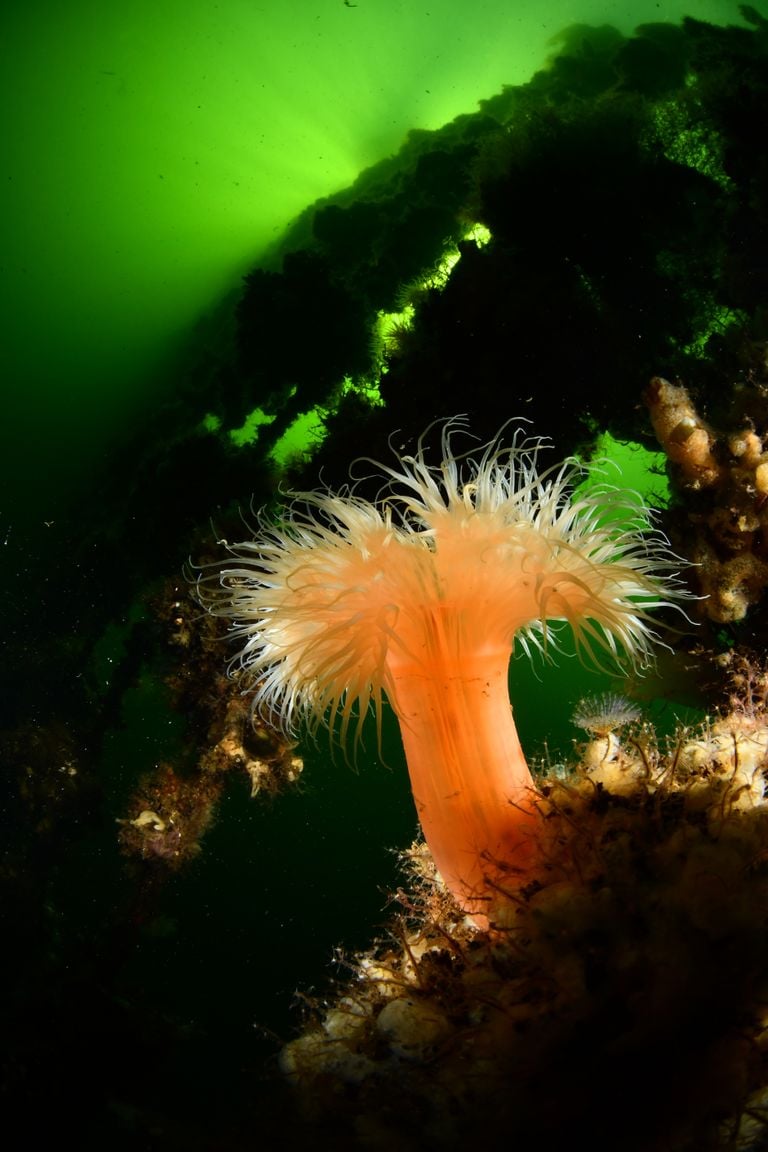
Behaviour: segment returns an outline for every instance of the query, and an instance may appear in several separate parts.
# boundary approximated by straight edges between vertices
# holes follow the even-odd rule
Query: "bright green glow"
[[[270,451],[269,457],[279,469],[293,461],[297,462],[309,458],[313,450],[325,439],[327,432],[324,422],[324,410],[317,408],[296,418]]]
[[[367,2],[348,7],[339,0],[268,1],[140,0],[111,5],[91,0],[27,0],[2,8],[3,104],[12,111],[3,139],[2,217],[7,221],[0,295],[8,450],[2,464],[29,501],[34,489],[43,501],[59,474],[85,467],[123,425],[174,385],[177,356],[197,318],[236,286],[239,278],[307,205],[350,184],[364,167],[396,152],[410,128],[436,129],[508,84],[524,83],[551,53],[550,37],[575,20],[601,25],[607,18],[627,34],[642,21],[677,20],[691,9],[690,0],[639,0],[606,8],[604,0],[551,0],[549,4],[485,0],[480,7],[458,0]],[[740,22],[733,0],[696,0],[695,16],[718,23]]]
[[[297,417],[267,455],[278,468],[282,468],[292,461],[308,459],[327,436],[326,419],[330,411],[322,405]],[[357,380],[345,376],[340,389],[340,397],[351,392],[359,396],[371,407],[383,406],[378,384],[375,380],[364,378]]]
[[[345,377],[341,389],[343,395],[350,393],[354,393],[363,399],[372,407],[381,407],[385,404],[380,393],[379,383],[376,379],[363,378],[356,380],[349,377]]]
[[[249,414],[240,428],[229,431],[229,436],[233,444],[238,448],[253,443],[257,440],[259,427],[270,424],[275,420],[275,415],[266,414],[261,408],[254,408]]]
[[[416,305],[409,301],[399,312],[378,312],[372,335],[377,371],[381,374],[387,371],[386,358],[396,347],[399,332],[411,330],[416,314]],[[403,296],[415,299],[420,293],[430,289],[442,290],[447,283],[453,270],[461,256],[458,246],[451,244],[435,267],[403,289]],[[464,241],[474,241],[478,248],[486,246],[491,238],[491,231],[484,225],[476,222],[463,236]]]
[[[220,418],[214,414],[208,413],[203,419],[201,423],[202,428],[205,432],[214,433],[218,431],[221,427],[222,422]]]
[[[460,253],[457,247],[452,246],[443,257],[432,272],[425,276],[422,282],[423,288],[428,288],[443,289],[447,283],[454,268],[460,259]]]
[[[381,374],[386,371],[386,359],[396,347],[399,333],[412,330],[416,307],[412,304],[407,304],[400,312],[389,312],[379,311],[374,325],[373,342],[376,349],[376,365],[378,370]]]
[[[605,431],[597,437],[594,456],[595,466],[591,473],[578,488],[579,493],[603,483],[614,484],[622,489],[637,492],[645,505],[658,508],[666,505],[669,497],[669,486],[666,474],[666,457],[663,452],[650,451],[640,444],[632,441],[618,441]]]
[[[673,162],[690,168],[709,178],[726,190],[730,188],[732,183],[723,166],[720,140],[705,126],[692,122],[692,112],[677,99],[660,104],[654,111],[654,120],[658,134],[662,142],[665,155]]]
[[[725,306],[718,306],[713,303],[711,315],[691,343],[684,347],[683,351],[697,358],[705,358],[707,353],[707,343],[712,336],[724,332],[733,324],[744,324],[747,319],[745,313]]]
[[[419,285],[426,289],[432,288],[441,289],[445,287],[455,266],[460,259],[461,254],[459,248],[455,245],[450,245],[436,267],[424,276]],[[464,241],[474,241],[479,249],[483,247],[491,240],[491,232],[487,227],[481,224],[474,224],[463,236]]]
[[[297,417],[269,452],[269,458],[280,468],[296,458],[309,458],[313,450],[324,440],[327,433],[325,421],[329,411],[325,406],[318,407]],[[415,306],[409,303],[398,313],[378,312],[372,335],[373,344],[378,350],[375,356],[374,372],[380,374],[386,371],[386,356],[391,349],[397,328],[411,328],[415,315]],[[407,290],[414,294],[427,289],[443,289],[460,258],[460,251],[456,245],[450,245],[438,264]],[[382,405],[378,380],[375,376],[356,379],[345,377],[339,390],[339,398],[354,391],[372,406]],[[241,428],[229,434],[234,444],[239,447],[257,440],[259,426],[272,421],[275,417],[267,417],[261,409],[254,409]],[[465,234],[465,240],[473,240],[481,248],[491,239],[489,228],[476,223]]]
[[[481,223],[477,223],[465,234],[465,240],[473,240],[479,249],[485,246],[491,241],[492,235],[489,229]]]
[[[270,449],[267,457],[279,468],[284,468],[291,460],[309,458],[314,450],[325,438],[328,432],[324,424],[329,410],[321,405],[298,416]],[[254,408],[242,425],[228,433],[230,440],[235,447],[243,447],[258,441],[259,427],[273,423],[275,415],[266,413],[260,408]],[[346,376],[339,390],[339,397],[353,391],[372,407],[383,405],[378,384],[375,380],[364,379],[356,380]],[[207,431],[216,432],[220,428],[221,422],[218,417],[209,415],[202,423]]]
[[[411,328],[415,315],[415,305],[409,303],[398,313],[379,312],[374,323],[372,342],[377,351],[374,357],[374,376],[357,379],[345,377],[339,389],[339,398],[354,391],[372,407],[383,404],[376,375],[386,371],[386,358],[394,343],[397,328]],[[325,423],[329,408],[318,407],[297,417],[267,455],[279,469],[295,458],[309,458],[313,450],[324,440],[327,433]],[[407,290],[415,295],[426,289],[442,290],[460,258],[458,246],[450,245],[442,259],[420,280],[415,283]],[[257,441],[259,427],[272,422],[275,417],[266,415],[261,408],[256,408],[249,415],[241,427],[228,433],[231,440],[238,448]],[[465,239],[474,241],[480,248],[489,242],[491,234],[487,227],[476,223],[465,235]]]

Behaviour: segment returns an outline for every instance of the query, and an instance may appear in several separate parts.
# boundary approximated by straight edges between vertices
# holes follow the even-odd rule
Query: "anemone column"
[[[484,926],[493,919],[493,903],[505,885],[518,886],[534,855],[536,815],[533,805],[534,784],[519,741],[508,694],[509,647],[497,651],[457,652],[446,636],[441,620],[430,628],[429,672],[422,666],[392,660],[392,703],[399,721],[415,804],[425,839],[441,877],[461,907]]]

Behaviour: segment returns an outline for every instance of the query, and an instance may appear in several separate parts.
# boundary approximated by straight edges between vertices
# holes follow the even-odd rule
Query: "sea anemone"
[[[278,523],[260,514],[256,539],[227,546],[231,557],[203,572],[198,583],[200,599],[211,612],[232,621],[231,631],[241,646],[230,667],[243,674],[257,711],[278,720],[289,733],[324,722],[357,751],[366,712],[374,711],[379,738],[384,696],[399,720],[415,802],[424,835],[442,879],[463,910],[484,927],[495,918],[500,894],[516,889],[532,875],[539,824],[534,783],[519,740],[508,695],[508,667],[516,637],[525,652],[557,648],[557,620],[570,624],[580,654],[598,665],[603,655],[637,670],[649,662],[656,637],[649,612],[678,603],[687,595],[674,576],[676,559],[637,497],[601,483],[570,495],[586,471],[575,459],[538,471],[543,441],[516,429],[507,448],[499,435],[474,457],[454,452],[455,433],[466,429],[458,417],[442,424],[442,462],[429,464],[425,433],[413,455],[398,456],[396,466],[376,465],[386,480],[374,504],[353,488],[297,494]]]

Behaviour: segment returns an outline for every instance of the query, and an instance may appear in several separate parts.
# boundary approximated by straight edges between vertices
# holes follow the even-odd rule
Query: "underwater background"
[[[764,9],[727,3],[530,3],[391,0],[118,4],[27,2],[3,10],[3,137],[2,418],[0,425],[0,613],[5,929],[6,1100],[32,1118],[42,1094],[80,1147],[239,1147],[251,1140],[275,1051],[300,1021],[294,994],[322,994],[335,953],[365,946],[387,921],[388,894],[400,883],[395,855],[418,830],[395,729],[354,771],[320,741],[299,749],[306,764],[298,785],[273,798],[252,797],[245,773],[216,794],[215,816],[182,869],[128,854],[118,838],[141,780],[169,763],[189,771],[199,730],[179,684],[195,679],[167,624],[177,601],[189,613],[185,563],[212,558],[216,542],[285,483],[342,482],[356,455],[385,456],[390,432],[412,441],[432,419],[467,410],[481,439],[510,417],[525,416],[562,451],[618,455],[627,485],[664,497],[663,466],[634,399],[651,374],[705,361],[705,341],[751,311],[747,294],[674,299],[699,251],[701,283],[712,277],[720,202],[696,209],[721,178],[715,144],[674,119],[687,68],[679,34],[682,17],[750,30],[759,69],[766,70]],[[579,697],[610,684],[566,659],[559,667],[512,665],[513,694],[523,743],[531,758],[559,762],[579,735],[568,720]],[[664,109],[669,156],[701,152],[689,183],[642,167],[626,148],[624,109],[607,108],[575,139],[557,126],[558,109],[617,90]],[[524,319],[496,344],[512,288],[467,276],[446,293],[446,255],[472,270],[489,239],[471,232],[479,211],[492,239],[513,237],[531,301],[548,300],[546,324]],[[638,689],[662,726],[702,708],[693,686],[677,670]],[[581,296],[530,272],[550,260],[575,268]],[[668,299],[646,277],[649,236],[665,250]],[[615,314],[590,336],[586,319],[603,275]],[[543,154],[549,169],[511,195],[500,173],[514,166],[524,177]],[[550,135],[495,138],[516,115],[540,129],[550,111]],[[583,184],[569,184],[554,160],[569,148]],[[655,298],[669,328],[647,352],[660,322],[639,320]],[[648,52],[625,48],[638,25],[669,25],[642,41]],[[756,300],[767,300],[763,255],[749,271]],[[630,268],[625,302],[607,252]],[[418,312],[415,338],[409,321],[374,327],[411,306]],[[592,349],[616,334],[598,369]]]
[[[205,346],[211,314],[238,290],[241,277],[279,241],[290,223],[315,200],[348,187],[364,169],[397,151],[410,129],[437,129],[508,85],[526,81],[553,51],[552,37],[572,23],[611,24],[625,35],[647,21],[677,20],[686,13],[707,21],[743,23],[736,5],[715,0],[681,3],[476,3],[362,2],[350,8],[341,0],[247,3],[136,2],[112,7],[75,1],[65,6],[34,0],[4,7],[2,84],[10,125],[4,134],[2,315],[5,368],[3,439],[3,525],[30,507],[45,514],[58,490],[103,460],[125,422],[147,418],[158,396],[172,393],[179,362],[196,340]]]

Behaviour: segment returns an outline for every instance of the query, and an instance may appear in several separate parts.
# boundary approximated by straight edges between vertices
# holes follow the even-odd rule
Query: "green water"
[[[391,848],[407,844],[417,824],[393,725],[385,733],[386,768],[372,752],[357,774],[308,745],[304,791],[264,806],[249,801],[245,779],[233,785],[194,865],[156,887],[117,855],[115,823],[138,776],[174,755],[184,717],[168,715],[162,672],[147,655],[145,581],[177,576],[212,507],[250,497],[250,476],[240,475],[237,489],[210,496],[218,478],[193,454],[188,472],[140,462],[114,452],[127,437],[137,454],[199,368],[227,342],[227,319],[243,277],[259,260],[275,267],[275,252],[289,224],[314,200],[350,186],[362,170],[397,151],[409,130],[438,128],[507,85],[524,83],[557,47],[551,38],[573,22],[614,25],[626,34],[644,21],[676,21],[685,13],[718,23],[742,22],[734,3],[515,3],[510,0],[357,0],[334,0],[92,3],[28,0],[5,9],[0,21],[5,117],[0,207],[4,224],[0,319],[3,354],[0,441],[0,570],[6,614],[0,641],[14,641],[1,706],[22,729],[11,745],[10,775],[23,784],[1,813],[17,844],[7,870],[20,894],[18,919],[33,959],[20,978],[24,1038],[55,1023],[43,1080],[56,1088],[58,1107],[76,1111],[79,1085],[66,1077],[68,1038],[82,1029],[98,1056],[102,1041],[128,1084],[144,1075],[151,1088],[110,1090],[108,1112],[141,1126],[145,1109],[179,1120],[191,1092],[210,1093],[220,1059],[233,1096],[258,1076],[258,1025],[289,1033],[293,989],[324,986],[334,946],[363,947],[388,918],[387,895],[396,880]],[[571,659],[554,668],[513,663],[513,695],[523,743],[532,757],[559,761],[579,734],[567,721],[580,695],[601,688]],[[49,738],[53,720],[74,728],[81,769],[93,790],[68,808],[63,790],[42,789],[50,811],[31,803],[35,741]],[[175,1058],[166,1098],[155,1099],[154,1065],[143,1048],[133,1060],[126,1017],[152,1038],[170,1023]],[[621,458],[625,484],[647,488],[645,460],[635,477],[631,454]],[[116,1041],[103,1037],[96,1019],[104,1003],[114,1016]],[[203,421],[209,408],[187,412],[179,401],[179,420]],[[30,876],[19,844],[35,840]],[[671,724],[677,704],[661,702],[656,711]]]
[[[0,19],[4,124],[0,211],[4,225],[0,318],[3,353],[3,407],[0,526],[29,511],[39,520],[53,518],[62,483],[87,472],[125,423],[148,418],[159,397],[172,392],[180,358],[198,321],[235,289],[243,273],[277,240],[291,219],[315,199],[349,185],[362,169],[396,150],[410,128],[435,129],[507,84],[525,81],[552,51],[551,37],[570,22],[612,23],[626,33],[643,21],[676,20],[685,12],[715,22],[739,21],[737,5],[720,1],[610,3],[559,0],[546,4],[488,0],[360,0],[354,8],[336,0],[199,3],[177,0],[136,0],[109,5],[78,0],[7,4]]]

